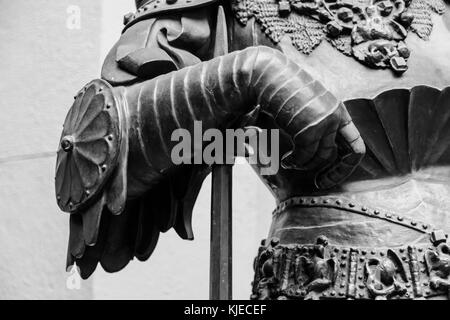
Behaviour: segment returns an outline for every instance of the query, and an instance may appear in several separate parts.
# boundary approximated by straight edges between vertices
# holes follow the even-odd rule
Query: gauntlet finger
[[[365,155],[366,149],[364,142],[355,125],[354,125],[352,121],[339,130],[339,134],[338,141],[343,141],[340,145],[345,145],[346,155],[341,159],[343,163],[349,166],[357,166]]]
[[[304,170],[315,170],[325,166],[331,164],[336,160],[337,154],[337,148],[335,139],[336,137],[336,129],[333,128],[331,132],[323,136],[320,141],[318,146],[317,151],[313,158],[307,163],[303,167]]]
[[[321,189],[329,189],[341,183],[352,174],[361,161],[364,156],[366,151],[364,142],[361,137],[359,132],[345,109],[343,109],[342,125],[339,130],[337,141],[339,146],[344,149],[345,154],[338,159],[337,163],[327,169],[323,173],[319,173],[316,178],[316,186]]]
[[[303,167],[304,164],[310,162],[314,156],[319,145],[319,141],[315,142],[307,147],[301,148],[297,148],[283,156],[281,164],[284,169],[305,170]]]

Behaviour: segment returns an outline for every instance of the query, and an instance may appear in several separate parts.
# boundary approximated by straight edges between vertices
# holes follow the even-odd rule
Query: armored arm
[[[325,188],[338,183],[350,173],[364,155],[364,145],[343,105],[318,82],[313,79],[300,67],[278,51],[267,47],[252,47],[129,86],[113,87],[103,80],[95,80],[80,91],[66,119],[59,149],[56,172],[56,192],[59,206],[64,211],[72,213],[68,265],[75,260],[81,265],[83,277],[88,277],[99,260],[106,270],[120,270],[133,255],[142,260],[148,259],[156,244],[159,233],[174,227],[183,238],[192,239],[190,216],[204,173],[193,168],[178,168],[170,159],[172,131],[182,128],[192,132],[194,120],[201,121],[204,129],[213,128],[225,129],[235,125],[240,119],[260,105],[261,111],[269,114],[292,139],[293,149],[282,157],[284,164],[297,168],[315,168],[330,160],[336,148],[336,134],[341,135],[351,152],[318,177],[317,184]],[[118,246],[128,253],[118,258],[116,250],[103,248]],[[176,184],[172,181],[174,177],[178,179]],[[127,241],[120,237],[129,237]]]
[[[333,186],[347,176],[359,162],[365,151],[364,145],[343,104],[299,66],[278,51],[267,47],[253,47],[163,75],[128,87],[113,87],[102,81],[89,85],[79,93],[66,122],[60,149],[67,153],[78,152],[90,141],[87,132],[106,126],[100,131],[108,137],[108,143],[101,157],[92,157],[103,173],[97,178],[99,183],[90,183],[100,191],[114,168],[129,160],[140,165],[127,168],[128,180],[134,181],[127,193],[135,197],[140,196],[164,177],[164,173],[175,167],[171,159],[171,150],[175,143],[170,139],[175,129],[185,129],[194,134],[194,121],[201,121],[204,130],[211,128],[227,129],[236,124],[239,120],[258,106],[273,118],[281,129],[291,137],[293,144],[292,150],[281,157],[285,167],[309,170],[323,166],[324,162],[332,162],[336,152],[337,133],[350,150],[347,157],[318,177],[319,186],[325,188]],[[60,195],[66,185],[62,182],[57,184],[57,194],[61,198],[59,202],[63,210],[73,212],[84,202],[78,195],[75,199],[69,194]],[[72,125],[75,121],[84,122],[80,114],[88,115],[91,124]],[[81,189],[87,189],[82,179]],[[124,209],[124,203],[117,206]],[[72,190],[81,190],[73,186]]]
[[[266,47],[252,47],[242,51],[236,52],[159,77],[128,88],[126,95],[131,114],[139,114],[139,119],[144,125],[142,132],[148,139],[148,146],[145,157],[151,160],[153,168],[164,171],[170,163],[171,135],[174,130],[180,128],[194,130],[192,125],[195,120],[201,121],[205,130],[209,128],[228,128],[241,117],[255,109],[258,104],[262,111],[273,117],[278,125],[293,139],[293,150],[283,156],[282,165],[296,169],[314,169],[322,165],[336,155],[336,135],[339,131],[351,149],[350,155],[337,172],[334,167],[327,175],[320,177],[320,186],[326,188],[340,182],[353,168],[359,161],[364,153],[364,145],[345,108],[321,83],[315,80],[299,66],[277,50]],[[139,126],[136,122],[131,128]]]

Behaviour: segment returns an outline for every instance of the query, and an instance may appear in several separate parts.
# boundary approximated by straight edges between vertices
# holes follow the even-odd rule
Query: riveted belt
[[[429,235],[431,243],[408,245],[394,248],[350,247],[328,244],[328,239],[321,235],[314,244],[297,244],[281,245],[279,239],[273,237],[270,242],[263,241],[254,264],[255,274],[252,299],[420,299],[445,295],[450,298],[450,248],[447,242],[448,235],[428,224],[398,214],[391,211],[370,207],[345,198],[331,196],[321,197],[294,197],[280,203],[273,213],[274,217],[284,213],[286,209],[296,206],[333,208],[384,220],[416,230]]]
[[[283,213],[287,209],[294,206],[307,207],[319,207],[332,208],[358,214],[383,220],[407,227],[423,233],[430,234],[438,229],[429,224],[412,219],[388,210],[384,210],[379,208],[374,208],[357,202],[352,200],[333,196],[306,197],[302,196],[303,197],[292,197],[280,203],[273,212],[273,216],[275,217]]]

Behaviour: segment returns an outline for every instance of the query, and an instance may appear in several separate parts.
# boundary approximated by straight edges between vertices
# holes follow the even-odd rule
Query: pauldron
[[[133,13],[129,13],[124,16],[124,24],[125,26],[124,31],[139,21],[154,17],[158,15],[169,13],[182,11],[188,9],[192,9],[201,7],[219,1],[217,0],[150,0],[145,2],[139,6],[137,12]]]
[[[429,37],[433,27],[432,12],[440,14],[445,13],[445,6],[442,0],[326,0],[233,0],[233,10],[237,18],[241,23],[246,24],[251,18],[255,19],[264,31],[277,44],[284,36],[288,36],[294,46],[303,53],[308,54],[325,39],[341,52],[372,68],[389,68],[398,74],[407,71],[407,61],[410,55],[410,51],[404,41],[408,35],[408,31],[412,31],[426,41]]]
[[[329,244],[326,237],[320,235],[315,244],[280,244],[279,239],[273,238],[269,241],[263,241],[254,264],[255,274],[252,299],[379,299],[422,299],[440,296],[450,297],[450,248],[447,242],[448,235],[428,224],[388,212],[333,197],[296,197],[281,203],[273,214],[279,214],[289,206],[323,206],[333,208],[341,208],[354,213],[390,221],[429,235],[430,243],[413,244],[392,248],[348,247]]]

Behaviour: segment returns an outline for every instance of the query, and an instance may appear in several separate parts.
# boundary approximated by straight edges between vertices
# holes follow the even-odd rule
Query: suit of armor
[[[280,151],[282,167],[276,175],[261,177],[277,199],[271,229],[256,258],[252,299],[392,299],[447,297],[449,289],[447,232],[450,228],[450,188],[447,181],[450,162],[447,139],[450,92],[449,60],[450,46],[440,40],[449,35],[448,18],[445,14],[434,27],[437,35],[426,42],[411,34],[430,35],[430,24],[417,22],[423,12],[417,1],[374,2],[362,7],[351,2],[320,2],[271,0],[197,1],[137,1],[138,11],[125,16],[125,30],[105,61],[101,79],[90,83],[78,93],[66,120],[58,154],[56,192],[60,209],[71,213],[68,266],[76,262],[83,278],[89,277],[99,263],[108,272],[120,271],[134,256],[143,261],[149,258],[161,233],[173,227],[183,239],[193,239],[190,221],[193,206],[203,180],[211,169],[206,165],[174,165],[170,160],[171,134],[177,127],[193,131],[193,121],[202,121],[204,129],[253,126],[281,130]]]

